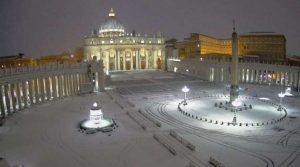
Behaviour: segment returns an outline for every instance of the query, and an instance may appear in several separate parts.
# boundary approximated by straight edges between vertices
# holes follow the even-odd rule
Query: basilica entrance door
[[[123,65],[124,58],[122,57],[120,57],[120,63],[119,61],[120,65],[120,69],[118,70],[124,70]]]
[[[130,58],[126,58],[126,70],[130,70],[131,68],[131,63]]]
[[[146,62],[145,57],[141,57],[141,69],[145,69],[146,65]]]
[[[158,58],[156,64],[157,62],[157,69],[161,69],[161,65],[162,63],[160,58]]]

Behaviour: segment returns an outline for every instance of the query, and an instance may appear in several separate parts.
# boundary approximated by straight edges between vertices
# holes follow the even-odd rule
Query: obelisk
[[[230,98],[230,103],[231,103],[237,99],[239,94],[238,77],[238,39],[236,31],[234,25],[232,36],[232,53],[231,70],[231,81]]]

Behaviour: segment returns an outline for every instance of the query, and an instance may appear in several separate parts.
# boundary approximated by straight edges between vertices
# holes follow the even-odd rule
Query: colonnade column
[[[13,110],[13,112],[14,112],[18,111],[16,109],[16,103],[15,88],[15,83],[11,83],[13,84],[10,84],[11,98]]]
[[[58,87],[59,97],[62,98],[63,96],[63,90],[62,77],[61,75],[58,75]]]
[[[6,105],[7,113],[9,116],[11,112],[10,107],[10,101],[8,93],[9,95],[9,88],[7,83],[5,86],[4,84],[4,92]]]
[[[27,108],[28,106],[28,101],[27,103],[28,98],[27,91],[27,86],[26,82],[28,81],[24,81],[22,82],[22,86],[23,98],[24,108]]]
[[[2,90],[2,85],[0,85],[0,103],[1,117],[4,118],[5,116],[4,99],[3,101],[3,90],[2,92],[3,88]]]
[[[68,75],[67,73],[65,76],[64,74],[64,84],[65,88],[64,86],[65,92],[65,96],[69,96],[69,89],[68,82],[69,84]]]
[[[18,81],[16,84],[16,93],[18,105],[18,110],[21,110],[22,108],[22,104],[20,90],[20,84]]]
[[[51,90],[52,92],[51,87],[51,81],[52,83],[51,77],[47,76],[47,81],[46,79],[47,83],[47,100],[51,100]]]
[[[32,83],[33,85],[32,79],[28,81],[29,89],[29,95],[30,105],[33,105],[33,91],[32,90],[33,88]]]
[[[79,89],[78,75],[77,73],[73,76],[75,76],[75,89],[76,95],[78,93]]]
[[[71,95],[74,95],[75,93],[74,79],[74,78],[73,74],[71,74],[69,75],[70,81]]]
[[[71,79],[70,74],[67,74],[67,85],[68,95],[71,96],[72,95],[71,84]]]
[[[52,93],[53,99],[54,99],[58,98],[57,87],[56,79],[56,75],[55,75],[53,76],[52,77]]]
[[[34,78],[35,88],[34,86],[35,90],[35,103],[39,103],[39,97],[40,99],[39,92],[39,81],[38,83],[39,79],[37,77],[35,80]]]
[[[45,90],[44,79],[42,78],[39,79],[39,84],[40,92],[41,102],[44,102],[45,100]]]

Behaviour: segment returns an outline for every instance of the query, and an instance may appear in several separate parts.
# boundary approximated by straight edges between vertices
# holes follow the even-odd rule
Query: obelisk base
[[[239,86],[237,85],[231,85],[230,94],[230,103],[231,103],[237,99],[239,94]]]

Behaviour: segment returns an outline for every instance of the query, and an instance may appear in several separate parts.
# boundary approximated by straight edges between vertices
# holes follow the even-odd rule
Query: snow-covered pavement
[[[196,78],[178,74],[154,71],[147,71],[143,72],[117,72],[111,74],[111,79],[108,83],[112,89],[107,92],[66,98],[60,101],[37,105],[33,107],[14,115],[7,120],[5,126],[0,127],[0,157],[4,157],[10,165],[39,166],[110,166],[115,167],[128,166],[163,166],[187,166],[191,163],[206,166],[211,156],[227,166],[300,166],[300,125],[299,118],[300,100],[299,96],[285,98],[283,103],[287,110],[288,115],[283,121],[270,125],[256,127],[236,126],[228,126],[204,122],[184,115],[178,111],[177,105],[183,99],[182,86],[187,85],[191,90],[189,97],[207,94],[229,94],[224,84],[219,84],[202,81]],[[109,133],[98,133],[89,135],[79,132],[76,126],[79,121],[88,118],[89,110],[94,101],[102,102],[104,116],[115,119],[118,125],[116,129]],[[213,106],[214,102],[202,96],[205,100],[198,99],[185,108],[193,113],[208,115],[214,118],[230,119],[231,113],[221,114],[226,111],[213,112],[220,109]],[[255,92],[260,97],[268,98],[274,103],[278,103],[277,93],[285,89],[283,87],[241,84],[245,90],[240,93],[244,96],[250,96]],[[247,119],[264,120],[279,116],[278,113],[265,110],[264,103],[252,102],[257,114],[242,114],[240,119]],[[169,134],[170,129],[174,130],[196,147],[196,151],[191,151],[182,146],[180,142],[173,139]],[[154,133],[162,136],[167,145],[175,149],[177,154],[173,155],[160,143],[153,139]],[[161,127],[155,125],[156,121],[161,123]],[[143,113],[137,112],[140,108]],[[145,125],[145,129],[140,127]]]

